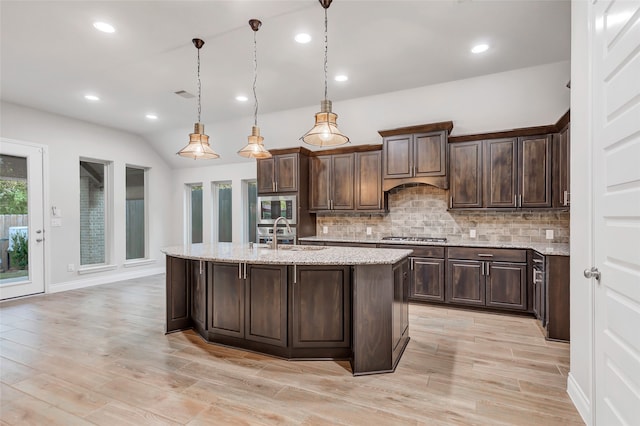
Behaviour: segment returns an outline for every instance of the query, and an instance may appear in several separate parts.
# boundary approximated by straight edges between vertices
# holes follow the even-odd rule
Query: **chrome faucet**
[[[284,217],[281,216],[276,219],[275,220],[273,225],[272,244],[272,248],[273,250],[277,250],[278,246],[277,239],[277,227],[278,223],[282,220],[284,220],[286,224],[286,228],[287,232],[291,234],[292,232],[289,221]]]

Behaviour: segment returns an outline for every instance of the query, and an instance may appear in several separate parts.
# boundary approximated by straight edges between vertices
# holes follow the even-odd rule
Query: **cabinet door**
[[[382,151],[370,151],[364,152],[356,153],[355,157],[356,167],[356,176],[355,193],[356,199],[355,206],[356,210],[379,210],[383,208],[382,203],[383,196],[381,175],[382,165]]]
[[[166,261],[166,332],[170,332],[187,328],[191,326],[190,313],[190,288],[189,281],[190,261],[186,259],[167,256]]]
[[[350,267],[338,267],[298,266],[296,280],[291,282],[292,306],[292,346],[298,348],[337,347],[349,347],[351,342],[350,332],[351,328],[351,312]]]
[[[197,260],[190,260],[191,268],[190,282],[191,288],[191,300],[190,313],[193,326],[200,332],[205,332],[207,323],[206,310],[207,301],[206,300],[206,283],[207,272],[206,270],[208,262]]]
[[[506,139],[488,140],[483,142],[484,184],[484,190],[483,194],[484,206],[490,208],[514,208],[517,206],[516,201],[518,176],[517,171],[517,139]]]
[[[568,207],[570,204],[570,127],[568,126],[557,135],[555,142],[555,149],[553,161],[554,165],[553,190],[553,207]]]
[[[384,138],[383,142],[384,160],[384,169],[383,178],[404,178],[413,176],[412,170],[413,162],[413,152],[412,135],[402,135]]]
[[[287,275],[285,266],[255,265],[247,265],[247,272],[245,306],[245,339],[265,343],[281,347],[287,347]]]
[[[414,176],[418,177],[435,176],[446,176],[446,141],[445,132],[435,132],[437,133],[414,134],[414,155],[413,159],[414,171]]]
[[[310,164],[309,191],[309,209],[314,211],[319,210],[330,210],[330,195],[329,195],[331,172],[331,155],[324,156],[310,157]]]
[[[281,155],[274,156],[276,164],[275,166],[276,174],[276,192],[294,192],[298,190],[298,154],[287,154]]]
[[[331,210],[354,210],[354,184],[355,180],[354,169],[354,159],[355,157],[353,153],[348,154],[332,155],[331,160],[332,165],[331,170]]]
[[[518,264],[491,262],[486,262],[485,272],[486,278],[486,307],[505,308],[521,310],[526,310],[527,306],[526,299],[526,274],[527,266],[523,264]]]
[[[236,337],[243,338],[245,334],[245,280],[239,277],[239,264],[232,264],[214,263],[212,269],[208,282],[210,298],[209,299],[210,306],[209,311],[209,331],[212,333]]]
[[[458,260],[447,260],[447,287],[445,297],[446,302],[470,305],[476,305],[485,306],[485,278],[483,274],[484,266],[484,261]]]
[[[412,258],[411,263],[412,268],[409,297],[414,300],[445,301],[444,280],[444,259]]]
[[[275,192],[275,161],[273,157],[268,159],[261,159],[257,160],[257,191],[259,194],[266,193],[270,193]]]
[[[403,261],[394,267],[394,297],[392,311],[392,347],[394,351],[403,340],[403,338],[408,331],[408,294],[409,288],[408,265],[407,261]]]
[[[533,207],[551,207],[551,147],[552,135],[546,135],[544,136],[525,137],[519,139],[519,145],[518,149],[519,157],[519,191],[521,198],[520,207],[526,208]]]
[[[482,208],[482,141],[474,141],[472,142],[449,144],[450,172],[450,208]]]

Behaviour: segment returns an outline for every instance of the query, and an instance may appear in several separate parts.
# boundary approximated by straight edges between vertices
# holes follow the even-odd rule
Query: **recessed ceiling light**
[[[471,52],[476,54],[484,52],[488,50],[489,49],[489,45],[487,44],[477,44],[479,45],[475,45],[471,50]]]
[[[248,97],[243,95],[236,96],[235,100],[242,102],[246,102],[248,99]]]
[[[102,32],[109,33],[113,33],[115,32],[115,28],[111,25],[107,23],[103,22],[94,22],[93,25],[96,29]]]
[[[309,43],[311,40],[311,36],[308,34],[304,33],[300,33],[295,36],[295,41],[299,43],[304,44]]]
[[[152,120],[157,120],[158,118],[158,116],[154,114],[150,113],[145,115],[146,118]]]
[[[88,94],[84,96],[85,98],[86,99],[90,101],[98,101],[101,99],[98,96],[90,94]]]
[[[343,74],[341,75],[336,75],[334,79],[339,82],[344,82],[348,80],[348,76]]]

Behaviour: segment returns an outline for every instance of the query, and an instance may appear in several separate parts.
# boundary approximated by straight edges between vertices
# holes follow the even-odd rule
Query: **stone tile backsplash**
[[[561,243],[569,243],[569,212],[551,211],[498,212],[492,211],[448,211],[448,192],[432,186],[421,185],[397,189],[389,191],[389,214],[343,214],[325,213],[317,214],[317,236],[368,239],[377,239],[387,236],[446,237],[449,242],[476,242],[499,243],[509,242],[524,243],[544,243],[548,242]],[[550,241],[546,239],[546,230],[554,230],[554,238]],[[366,236],[366,227],[372,227],[372,236]],[[470,238],[470,229],[476,229],[476,238]],[[327,226],[328,234],[322,233],[323,226]]]

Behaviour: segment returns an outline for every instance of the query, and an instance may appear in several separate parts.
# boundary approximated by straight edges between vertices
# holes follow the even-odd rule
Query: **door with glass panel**
[[[43,148],[2,139],[0,145],[0,300],[44,292],[44,246],[45,242],[44,225],[43,180]]]

